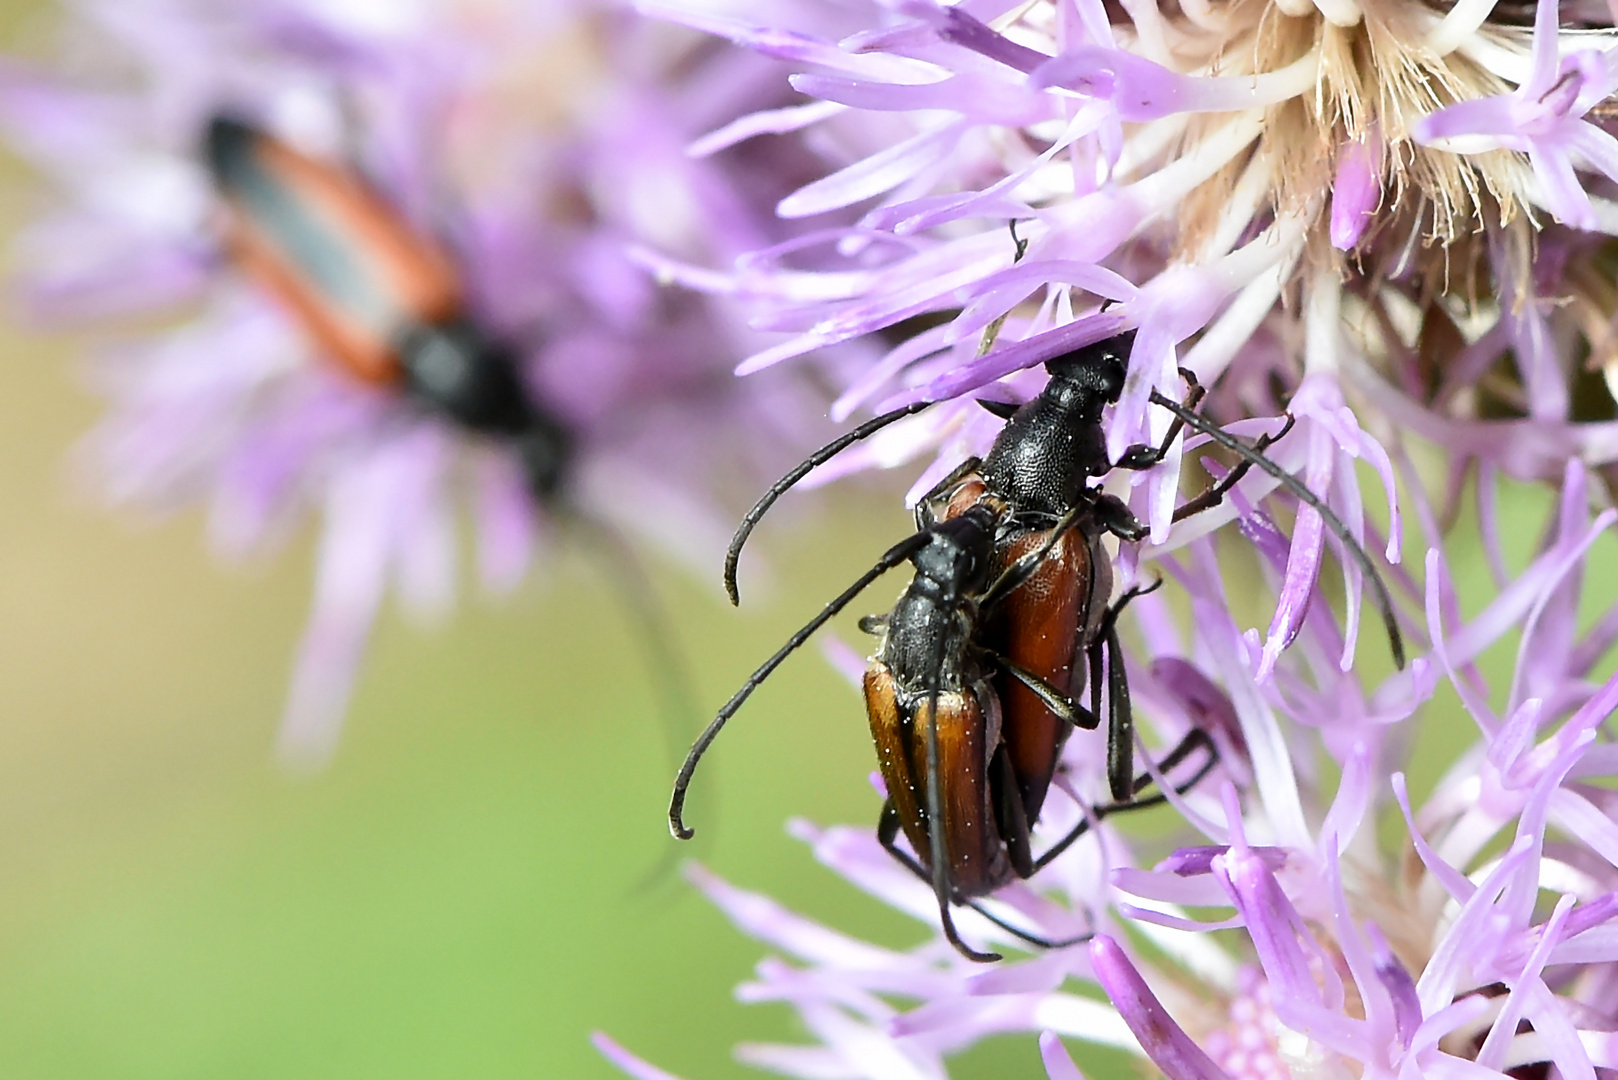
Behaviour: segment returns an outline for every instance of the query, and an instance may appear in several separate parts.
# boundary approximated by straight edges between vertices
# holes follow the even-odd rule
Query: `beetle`
[[[688,677],[664,612],[631,545],[616,531],[567,497],[577,439],[566,423],[525,390],[517,356],[472,316],[458,266],[440,244],[409,221],[353,169],[317,160],[237,117],[218,114],[209,120],[203,138],[203,158],[225,212],[225,248],[244,272],[283,303],[318,347],[346,374],[366,384],[394,390],[427,412],[447,419],[466,432],[491,439],[516,456],[532,496],[589,537],[588,550],[612,568],[605,576],[620,596],[674,730],[685,730],[695,712]]]
[[[525,392],[515,356],[471,318],[460,276],[448,253],[408,221],[353,170],[316,160],[236,117],[217,114],[206,125],[203,156],[217,192],[226,209],[226,248],[241,268],[286,305],[313,340],[351,376],[368,384],[397,387],[428,411],[446,417],[468,431],[500,440],[517,454],[532,492],[542,502],[555,502],[567,476],[575,440],[564,423]]]
[[[682,820],[684,795],[697,764],[726,721],[789,654],[878,577],[908,559],[917,572],[891,614],[861,621],[881,639],[863,680],[867,711],[888,795],[877,834],[887,850],[934,887],[947,939],[971,960],[998,959],[965,946],[954,930],[949,905],[972,902],[1017,878],[1028,878],[1069,846],[1100,816],[1164,801],[1164,794],[1138,798],[1152,779],[1134,774],[1132,714],[1116,626],[1117,614],[1140,589],[1106,605],[1113,584],[1103,536],[1138,542],[1147,531],[1120,500],[1090,485],[1113,468],[1145,469],[1160,462],[1184,425],[1206,432],[1242,459],[1221,482],[1175,511],[1175,521],[1215,505],[1254,464],[1263,467],[1316,509],[1382,585],[1345,527],[1307,488],[1264,456],[1263,450],[1292,426],[1249,445],[1210,424],[1193,411],[1203,392],[1192,377],[1187,403],[1161,400],[1176,416],[1160,446],[1133,445],[1115,462],[1108,459],[1101,425],[1103,409],[1122,393],[1130,333],[1048,361],[1049,382],[1039,396],[1022,406],[987,406],[1008,421],[985,459],[966,461],[918,504],[916,529],[794,636],[746,681],[695,743],[677,779],[670,807],[670,829],[681,839],[692,835]],[[1028,842],[1071,729],[1098,727],[1107,716],[1109,804],[1093,807],[1087,819],[1036,859]],[[881,416],[827,445],[770,490],[739,527],[726,563],[726,583],[734,598],[735,559],[750,530],[777,497],[817,464],[919,406]],[[1175,769],[1201,747],[1209,760],[1179,790],[1197,782],[1214,764],[1212,743],[1196,728],[1162,760],[1159,772]],[[1075,665],[1084,661],[1091,707],[1072,701]],[[1387,607],[1390,642],[1402,664],[1398,627]],[[1050,943],[990,916],[1005,929],[1037,945]],[[895,845],[902,830],[917,855],[914,859]]]

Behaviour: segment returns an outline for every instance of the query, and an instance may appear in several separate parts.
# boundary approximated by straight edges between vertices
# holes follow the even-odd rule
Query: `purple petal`
[[[1298,914],[1265,862],[1247,850],[1233,847],[1214,861],[1214,872],[1243,917],[1255,950],[1277,998],[1295,999],[1306,1004],[1321,1005],[1323,1000],[1303,944],[1309,943],[1314,951],[1318,950]]]
[[[966,128],[962,121],[949,121],[854,163],[826,177],[813,181],[782,200],[776,208],[782,218],[809,217],[869,199],[889,191],[945,158],[952,150]]]
[[[963,46],[1026,74],[1051,58],[1046,55],[1013,42],[994,31],[959,7],[940,7],[934,4],[913,2],[904,6],[909,13],[920,14],[935,24],[942,39]]]
[[[1340,250],[1349,251],[1357,245],[1382,199],[1382,146],[1379,130],[1374,127],[1364,138],[1345,143],[1339,151],[1338,167],[1332,188],[1330,225],[1330,236],[1333,246]]]
[[[1404,1048],[1409,1049],[1423,1020],[1421,1005],[1414,980],[1375,925],[1367,926],[1377,978],[1392,1001],[1397,1035]]]
[[[1099,935],[1091,942],[1090,957],[1095,976],[1147,1055],[1169,1080],[1231,1080],[1185,1032],[1166,1011],[1116,942],[1106,935]]]
[[[1560,929],[1575,898],[1565,894],[1560,898],[1550,919],[1544,927],[1541,938],[1522,971],[1512,982],[1512,987],[1476,1058],[1477,1063],[1487,1068],[1502,1069],[1511,1039],[1515,1037],[1519,1020],[1527,1009],[1532,989],[1539,981],[1539,977],[1551,949],[1560,935]]]
[[[637,1080],[679,1080],[679,1078],[652,1065],[635,1056],[602,1032],[597,1031],[590,1034],[591,1041],[599,1052],[622,1071]]]
[[[1214,859],[1230,850],[1228,845],[1181,848],[1157,865],[1156,869],[1185,877],[1212,873]],[[1252,857],[1256,858],[1272,872],[1278,872],[1288,862],[1286,849],[1275,847],[1256,846],[1248,849]]]
[[[1040,1033],[1039,1044],[1042,1061],[1046,1069],[1049,1080],[1086,1080],[1083,1074],[1077,1067],[1058,1036],[1048,1031]]]

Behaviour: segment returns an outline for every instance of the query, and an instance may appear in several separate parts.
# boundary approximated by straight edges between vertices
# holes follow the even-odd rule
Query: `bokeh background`
[[[688,1080],[757,1076],[730,1058],[735,1042],[802,1037],[787,1009],[736,1004],[731,993],[762,953],[670,872],[644,884],[669,855],[664,809],[672,767],[668,733],[619,606],[591,563],[569,551],[508,603],[465,605],[445,626],[424,632],[390,612],[383,620],[334,765],[315,776],[294,776],[274,765],[270,749],[311,581],[308,537],[265,565],[222,569],[207,555],[195,516],[150,523],[106,515],[72,483],[68,452],[98,410],[76,378],[77,342],[32,335],[9,316],[0,332],[0,1040],[0,1077],[31,1079],[606,1077],[617,1075],[587,1043],[597,1028]],[[834,879],[782,830],[787,818],[875,822],[869,742],[856,692],[809,650],[761,692],[709,762],[693,815],[703,837],[692,853],[738,885],[767,892],[842,928],[894,944],[918,943],[927,932]],[[659,575],[706,707],[722,701],[763,655],[909,526],[895,499],[868,488],[824,500],[814,522],[765,533],[777,580],[768,598],[731,612],[713,581]],[[960,1078],[1043,1077],[1031,1039],[988,1042],[957,1064]],[[45,3],[2,0],[0,37],[25,50],[52,16]],[[27,175],[9,158],[0,164],[0,234],[9,235],[32,205]],[[1434,770],[1466,729],[1445,695],[1418,736]],[[1545,494],[1517,491],[1505,519],[1538,521]],[[1079,1052],[1094,1076],[1118,1073],[1124,1060]],[[1518,565],[1534,536],[1509,537]],[[1460,576],[1482,574],[1480,559],[1462,556]]]

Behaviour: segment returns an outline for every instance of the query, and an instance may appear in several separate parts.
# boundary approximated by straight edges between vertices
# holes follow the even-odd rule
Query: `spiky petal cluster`
[[[1424,593],[1433,664],[1450,681],[1478,729],[1478,741],[1451,765],[1424,806],[1414,810],[1385,724],[1363,725],[1335,754],[1343,773],[1330,800],[1314,792],[1320,827],[1289,837],[1293,789],[1278,783],[1245,813],[1235,789],[1227,789],[1218,845],[1119,882],[1124,891],[1159,902],[1234,908],[1234,918],[1218,924],[1143,914],[1191,930],[1238,924],[1257,963],[1238,992],[1251,998],[1257,988],[1273,1014],[1269,1052],[1290,1070],[1366,1076],[1489,1076],[1551,1063],[1568,1078],[1615,1067],[1612,922],[1618,911],[1618,808],[1594,779],[1612,776],[1618,763],[1603,725],[1618,707],[1618,677],[1598,673],[1615,640],[1613,611],[1581,633],[1578,612],[1586,553],[1616,517],[1610,510],[1590,520],[1583,469],[1573,463],[1542,551],[1485,609],[1465,619],[1438,549],[1429,552]],[[1097,976],[1151,1058],[1174,1080],[1259,1075],[1184,1052],[1189,1031],[1200,1031],[1205,1046],[1226,1023],[1182,1003],[1180,1023],[1169,1018],[1117,941],[1098,939],[1091,950]],[[1515,674],[1508,686],[1487,678],[1479,656],[1509,629],[1521,629]],[[1392,853],[1380,851],[1372,834],[1376,810],[1393,799],[1403,814],[1405,838]],[[1294,713],[1315,716],[1323,735],[1337,726],[1335,716]]]
[[[1572,462],[1534,555],[1512,574],[1500,559],[1496,595],[1486,604],[1462,604],[1425,499],[1412,493],[1429,549],[1421,576],[1400,580],[1401,595],[1422,613],[1421,653],[1406,670],[1378,681],[1339,664],[1346,626],[1316,594],[1295,643],[1260,683],[1263,650],[1255,634],[1237,630],[1208,538],[1162,561],[1194,605],[1187,632],[1153,596],[1139,599],[1129,677],[1163,747],[1196,722],[1220,742],[1223,766],[1211,781],[1172,801],[1203,841],[1169,853],[1129,838],[1122,818],[1109,818],[1034,879],[995,896],[995,914],[1054,941],[1094,933],[1093,941],[986,968],[962,960],[935,932],[920,948],[891,950],[854,939],[699,871],[693,880],[744,929],[784,956],[763,962],[741,998],[791,1002],[814,1037],[813,1045],[742,1047],[741,1057],[788,1076],[944,1077],[947,1057],[1001,1032],[1038,1033],[1052,1080],[1078,1077],[1060,1037],[1140,1051],[1172,1080],[1301,1076],[1496,1076],[1549,1062],[1568,1078],[1618,1066],[1613,918],[1618,915],[1618,806],[1607,787],[1618,768],[1607,720],[1618,705],[1618,681],[1604,660],[1618,641],[1618,605],[1580,618],[1586,568],[1598,543],[1610,547],[1614,510],[1591,515],[1588,473]],[[793,831],[854,885],[935,926],[931,892],[883,852],[868,829],[798,826]],[[1421,725],[1436,722],[1440,680],[1451,684],[1477,733],[1424,800],[1412,800],[1404,777]],[[1104,791],[1101,748],[1080,731],[1066,757],[1065,803],[1048,806],[1036,847],[1062,835]],[[1272,588],[1281,588],[1287,541],[1260,509],[1243,505],[1241,524],[1266,559]],[[1016,949],[1011,936],[963,909],[959,925],[972,941]],[[1509,498],[1520,515],[1531,496],[1518,489]],[[1239,931],[1219,944],[1205,933],[1214,928]],[[1112,1007],[1078,990],[1101,988]],[[1495,659],[1515,646],[1515,665]]]
[[[389,389],[359,385],[314,350],[295,318],[222,254],[216,204],[197,154],[206,120],[221,111],[249,119],[309,154],[358,168],[413,224],[453,249],[477,318],[521,353],[530,390],[575,433],[579,453],[564,488],[572,514],[650,537],[709,570],[723,544],[722,480],[758,486],[814,438],[804,427],[817,410],[789,382],[731,387],[723,370],[760,341],[722,301],[667,294],[624,254],[633,237],[697,258],[727,258],[789,234],[768,208],[810,168],[806,151],[760,164],[741,152],[697,161],[683,154],[686,141],[778,92],[771,65],[676,28],[640,21],[609,2],[537,7],[519,3],[358,5],[177,0],[86,0],[63,32],[63,58],[46,71],[17,59],[0,76],[0,114],[13,145],[55,181],[57,203],[19,242],[20,285],[28,313],[54,327],[118,329],[93,374],[111,409],[83,448],[87,469],[116,502],[161,510],[205,502],[214,546],[229,554],[265,547],[311,512],[323,521],[312,615],[299,654],[283,730],[283,749],[304,760],[329,753],[376,613],[389,592],[418,614],[444,610],[457,592],[457,507],[471,510],[480,582],[502,592],[524,577],[547,525],[510,453],[415,407]]]
[[[936,448],[939,457],[911,491],[919,494],[967,454],[984,452],[999,426],[962,396],[1022,400],[1040,387],[1039,362],[1136,326],[1128,384],[1108,426],[1111,452],[1164,428],[1168,417],[1147,405],[1151,392],[1180,396],[1182,366],[1215,388],[1208,411],[1226,422],[1291,411],[1299,428],[1277,452],[1357,531],[1363,518],[1353,463],[1366,460],[1389,479],[1382,445],[1395,428],[1413,428],[1454,450],[1457,472],[1475,459],[1513,475],[1555,481],[1569,455],[1599,465],[1618,459],[1613,395],[1577,367],[1618,371],[1618,294],[1605,246],[1618,221],[1611,195],[1618,145],[1602,127],[1618,64],[1611,13],[1601,5],[1323,1],[1112,5],[1097,0],[869,1],[864,29],[835,41],[794,24],[770,4],[640,2],[643,11],[703,29],[795,66],[792,85],[812,101],[722,129],[694,149],[805,128],[848,162],[781,200],[780,214],[820,225],[828,212],[859,211],[859,220],[745,256],[726,273],[647,257],[692,286],[751,298],[757,325],[793,335],[741,363],[747,373],[880,331],[893,342],[882,360],[847,385],[833,416],[927,399],[940,405],[892,428],[821,475],[894,465]],[[1324,531],[1309,510],[1292,538],[1290,582],[1269,629],[1272,653],[1296,633],[1299,604],[1320,565]],[[1180,460],[1173,455],[1138,487],[1134,506],[1164,544]],[[815,267],[828,250],[842,261]]]

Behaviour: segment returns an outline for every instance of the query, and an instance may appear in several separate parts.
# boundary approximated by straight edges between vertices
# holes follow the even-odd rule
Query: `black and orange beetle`
[[[985,459],[966,461],[917,506],[917,528],[795,635],[747,680],[698,739],[676,779],[670,810],[671,830],[681,839],[692,835],[682,819],[684,797],[696,765],[728,719],[789,654],[884,572],[910,560],[916,573],[890,615],[861,620],[881,640],[863,679],[867,713],[888,793],[878,837],[889,852],[933,886],[946,936],[963,955],[982,962],[999,958],[964,945],[953,927],[951,904],[969,904],[1013,934],[1040,946],[1058,945],[1012,927],[973,903],[1013,880],[1030,877],[1084,833],[1092,819],[1162,801],[1163,794],[1140,798],[1151,777],[1133,773],[1133,718],[1115,619],[1135,590],[1108,606],[1113,576],[1103,537],[1137,542],[1147,531],[1122,502],[1091,483],[1114,468],[1145,469],[1159,463],[1184,424],[1207,433],[1242,459],[1215,487],[1177,509],[1176,520],[1213,506],[1254,464],[1272,473],[1297,496],[1320,510],[1329,527],[1356,553],[1381,600],[1396,658],[1403,662],[1398,630],[1381,580],[1346,528],[1305,486],[1265,457],[1262,450],[1288,429],[1249,445],[1216,428],[1194,411],[1202,390],[1194,383],[1187,403],[1153,397],[1176,414],[1161,446],[1134,445],[1113,463],[1105,453],[1101,412],[1121,394],[1130,335],[1124,335],[1049,361],[1050,382],[1037,398],[1022,406],[988,406],[1008,421]],[[1036,858],[1029,840],[1071,729],[1093,729],[1107,720],[1109,804],[1093,807],[1087,819]],[[727,585],[734,591],[734,557],[771,502],[816,464],[917,407],[882,416],[830,444],[773,487],[741,524],[727,562]],[[1177,788],[1185,791],[1214,766],[1213,746],[1205,733],[1195,729],[1163,758],[1158,772],[1174,770],[1202,747],[1208,760]],[[1090,689],[1089,708],[1072,700],[1083,672]],[[913,858],[895,844],[901,830],[917,855]]]
[[[569,431],[526,394],[515,358],[470,319],[460,277],[447,252],[411,224],[355,172],[310,157],[239,119],[217,115],[208,124],[203,155],[227,213],[226,245],[238,265],[287,305],[314,341],[352,376],[372,384],[397,386],[428,409],[473,432],[498,438],[519,456],[532,491],[543,501],[554,498],[566,477],[572,443]]]
[[[589,551],[611,565],[609,580],[621,596],[664,697],[671,724],[684,731],[694,711],[687,676],[665,616],[632,548],[616,531],[566,499],[575,442],[573,433],[526,390],[516,356],[472,318],[458,268],[442,246],[413,225],[353,169],[316,160],[240,119],[216,115],[206,127],[203,158],[226,210],[226,249],[243,271],[283,302],[317,346],[354,379],[395,390],[426,411],[495,441],[516,457],[537,502],[566,512],[567,523],[589,535]]]

